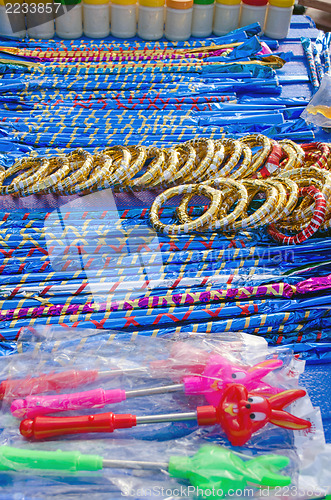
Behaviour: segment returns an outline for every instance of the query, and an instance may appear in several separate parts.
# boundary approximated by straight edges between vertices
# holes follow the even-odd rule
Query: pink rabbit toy
[[[129,397],[146,396],[152,394],[161,394],[167,392],[183,391],[187,394],[203,394],[209,403],[214,406],[218,405],[225,389],[230,383],[237,382],[245,386],[249,391],[256,390],[269,394],[273,394],[282,391],[263,382],[262,378],[272,371],[282,366],[282,360],[272,359],[259,363],[252,367],[246,368],[233,364],[227,359],[217,354],[211,354],[202,351],[203,355],[194,350],[188,365],[178,359],[179,363],[174,365],[176,369],[193,372],[194,375],[180,377],[181,383],[169,386],[163,386],[127,391],[120,389],[105,390],[101,388],[77,393],[36,396],[29,396],[24,399],[14,400],[11,406],[11,411],[14,416],[19,418],[30,417],[50,413],[77,410],[85,408],[101,408],[109,404],[118,403],[125,400]],[[201,365],[203,357],[205,361],[204,370]],[[175,371],[175,377],[178,378],[180,372]],[[192,361],[199,360],[198,366]]]
[[[192,394],[203,393],[209,403],[215,406],[219,404],[222,395],[227,385],[231,383],[239,383],[243,385],[250,391],[258,391],[270,394],[276,394],[282,390],[265,383],[262,379],[272,371],[279,368],[284,364],[280,359],[269,359],[259,363],[251,367],[243,367],[239,365],[232,364],[227,358],[217,354],[210,355],[210,357],[204,371],[201,375],[197,375],[185,377],[183,381],[185,385],[185,394]]]

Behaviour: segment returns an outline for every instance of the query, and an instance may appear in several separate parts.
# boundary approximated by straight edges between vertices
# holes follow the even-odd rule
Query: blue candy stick
[[[312,43],[310,39],[305,37],[301,37],[301,43],[305,53],[308,62],[311,81],[314,91],[316,91],[319,87],[319,82],[316,68],[315,63],[312,46]]]

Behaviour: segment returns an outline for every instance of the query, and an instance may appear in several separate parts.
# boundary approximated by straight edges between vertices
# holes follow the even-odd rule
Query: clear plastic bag
[[[326,73],[322,79],[320,86],[318,90],[314,95],[305,109],[301,115],[301,119],[302,118],[308,123],[312,123],[317,126],[325,128],[331,128],[331,73]]]
[[[8,459],[6,466],[17,468],[15,472],[0,473],[1,483],[0,492],[15,491],[17,499],[19,493],[28,495],[22,498],[68,498],[88,497],[106,500],[124,497],[139,499],[159,497],[171,499],[188,498],[212,498],[225,496],[229,490],[236,490],[236,497],[260,497],[258,478],[264,478],[264,490],[272,494],[273,488],[269,487],[266,478],[273,470],[272,460],[276,465],[275,470],[279,477],[290,478],[292,488],[297,485],[299,462],[295,450],[267,451],[262,449],[253,454],[250,450],[241,450],[234,455],[232,450],[202,440],[198,435],[194,440],[183,439],[160,443],[150,443],[147,447],[136,441],[124,440],[119,447],[115,439],[107,440],[80,441],[73,444],[67,441],[61,442],[61,451],[65,453],[75,451],[77,455],[97,455],[112,465],[99,471],[89,472],[64,470],[60,471],[24,470],[14,460]],[[23,451],[46,452],[58,452],[59,443],[41,443],[28,446],[19,444],[19,449]],[[265,455],[270,462],[255,469],[250,459],[261,461]],[[18,446],[14,439],[8,439],[4,446]],[[255,481],[250,480],[249,469],[245,471],[247,464],[255,476]],[[209,491],[215,489],[214,495]]]
[[[103,336],[93,335],[54,341],[51,337],[40,344],[31,342],[27,351],[1,360],[0,367],[3,421],[17,429],[17,422],[13,417],[20,419],[32,419],[39,415],[56,414],[61,417],[64,411],[69,415],[86,415],[111,411],[117,414],[151,415],[195,411],[198,406],[211,405],[217,408],[228,385],[234,382],[245,386],[249,392],[256,391],[266,397],[277,394],[285,389],[298,389],[298,378],[304,367],[304,363],[296,359],[288,349],[267,349],[261,344],[262,349],[257,348],[256,339],[242,334],[231,333],[211,337],[192,335],[177,341],[164,338],[137,337],[133,343],[131,338],[118,340],[108,333]],[[186,420],[179,422],[159,422],[116,431],[118,439],[132,438],[148,440],[155,439],[161,441],[191,434],[196,428],[196,423]],[[284,443],[292,443],[292,431],[276,428],[268,424],[277,443],[280,434],[284,434]],[[251,440],[252,446],[265,439],[264,427],[254,434]],[[221,426],[215,425],[215,434],[226,444],[227,440]],[[201,432],[213,432],[213,428],[206,427]],[[35,336],[41,338],[42,332]],[[64,439],[75,439],[69,436]]]
[[[19,432],[19,419],[12,415],[10,409],[15,397],[19,399],[54,397],[99,389],[133,391],[185,383],[193,390],[196,382],[214,386],[212,395],[222,393],[222,383],[242,382],[250,388],[277,395],[278,391],[298,388],[300,374],[304,369],[304,362],[296,359],[288,348],[269,349],[262,338],[231,332],[217,336],[188,335],[177,340],[164,338],[141,337],[116,339],[116,332],[104,331],[96,336],[96,331],[70,330],[70,340],[66,340],[69,331],[49,328],[23,330],[19,342],[19,354],[0,359],[0,380],[11,382],[25,378],[27,385],[21,383],[15,386],[20,393],[15,395],[15,391],[4,392],[1,409],[0,464],[12,470],[0,472],[0,495],[5,494],[7,498],[66,498],[77,495],[84,499],[88,496],[107,500],[124,496],[138,499],[152,497],[180,498],[178,492],[185,491],[183,498],[196,498],[196,478],[201,476],[200,462],[190,462],[191,474],[173,477],[166,468],[171,456],[179,457],[179,463],[194,455],[206,445],[211,446],[219,469],[215,478],[207,468],[204,486],[208,485],[225,490],[238,484],[243,496],[247,477],[240,470],[241,462],[235,464],[235,469],[228,470],[230,443],[220,424],[198,427],[196,421],[161,422],[139,425],[131,429],[121,428],[112,433],[105,432],[90,434],[62,435],[57,438],[34,441],[25,439]],[[304,458],[312,448],[316,449],[323,444],[323,431],[316,424],[315,411],[306,395],[292,412],[313,422],[314,432],[309,433],[277,427],[269,423],[254,433],[244,446],[235,450],[244,453],[243,460],[266,454],[274,454],[289,457],[290,463],[278,473],[290,476],[292,488],[296,486],[300,467],[298,453]],[[200,406],[211,404],[210,393],[189,393],[182,387],[175,391],[128,397],[123,401],[104,406],[84,407],[85,397],[77,398],[80,408],[58,413],[54,416],[85,416],[112,411],[116,414],[135,414],[139,416],[194,412]],[[115,460],[153,462],[154,470],[143,467],[129,468],[117,466],[100,470],[75,471],[75,467],[60,470],[26,469],[1,446],[9,446],[28,451],[69,452],[100,456],[107,460]],[[38,377],[62,375],[71,371],[81,372],[85,379],[72,375],[62,378],[52,387],[39,386]],[[90,380],[86,374],[92,371],[97,372],[95,380]],[[200,453],[208,460],[210,448]],[[254,493],[248,495],[260,497],[258,490],[253,486]],[[220,364],[219,369],[212,371],[216,362]],[[289,460],[280,459],[284,465]],[[294,437],[300,432],[300,440]],[[177,466],[171,470],[179,472]],[[14,491],[16,497],[8,495]],[[207,372],[208,363],[212,370]]]

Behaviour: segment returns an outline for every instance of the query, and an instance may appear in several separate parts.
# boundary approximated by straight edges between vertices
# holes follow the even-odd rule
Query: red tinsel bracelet
[[[276,141],[272,141],[272,148],[264,166],[254,175],[251,177],[256,178],[267,178],[280,168],[280,160],[284,157],[284,153],[280,145]]]
[[[315,206],[313,216],[308,226],[304,229],[294,236],[287,236],[283,234],[277,230],[275,224],[271,224],[267,229],[269,235],[276,241],[280,243],[288,245],[295,244],[299,244],[303,242],[312,236],[316,232],[323,222],[324,220],[326,208],[326,201],[324,196],[317,188],[313,186],[304,187],[299,190],[299,196],[308,195],[313,198],[315,202]]]
[[[300,145],[305,152],[305,159],[307,160],[311,159],[315,160],[312,166],[324,169],[328,169],[328,158],[330,154],[330,149],[327,143],[315,142],[314,143],[304,144]]]

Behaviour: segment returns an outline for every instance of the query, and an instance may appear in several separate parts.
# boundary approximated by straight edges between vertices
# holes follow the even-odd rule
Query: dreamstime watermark
[[[147,209],[135,208],[123,210],[117,208],[117,197],[110,188],[73,199],[52,212],[45,221],[45,238],[52,271],[63,275],[62,283],[52,285],[52,292],[60,293],[63,288],[72,295],[89,294],[95,303],[103,304],[111,295],[127,302],[144,297],[148,291],[165,288],[174,290],[207,284],[221,287],[231,282],[234,287],[251,284],[253,267],[256,276],[273,280],[294,262],[294,253],[292,249],[246,247],[237,247],[238,240],[230,238],[225,248],[191,252],[190,240],[183,245],[181,239],[177,237],[167,240],[160,236],[149,226]]]
[[[52,271],[62,275],[62,283],[53,287],[51,291],[59,293],[64,289],[72,295],[89,294],[93,299],[94,304],[102,303],[115,293],[120,299],[133,300],[145,295],[147,291],[158,287],[165,280],[165,266],[162,259],[161,246],[157,233],[149,226],[143,214],[143,209],[122,210],[117,208],[116,199],[111,188],[71,200],[49,214],[44,224],[46,243]]]

